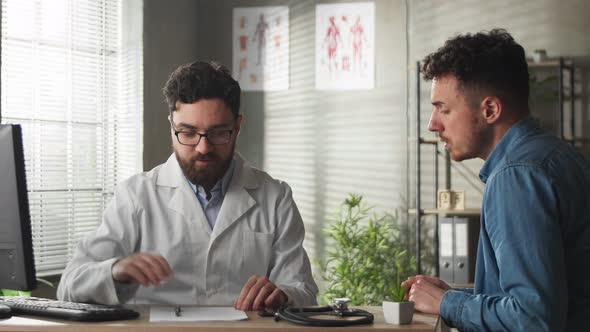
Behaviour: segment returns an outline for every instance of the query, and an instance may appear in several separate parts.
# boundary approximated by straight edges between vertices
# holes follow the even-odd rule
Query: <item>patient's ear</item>
[[[487,123],[490,124],[495,123],[500,117],[502,113],[503,109],[500,99],[494,96],[488,96],[483,99],[480,104],[481,108],[482,114]]]

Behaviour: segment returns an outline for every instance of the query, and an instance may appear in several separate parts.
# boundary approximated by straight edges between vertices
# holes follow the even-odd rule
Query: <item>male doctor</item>
[[[288,185],[272,178],[266,173],[250,166],[234,151],[243,118],[239,113],[240,87],[226,68],[215,63],[196,62],[180,67],[172,73],[163,90],[169,106],[169,119],[174,152],[165,163],[148,172],[136,175],[118,185],[115,194],[104,212],[103,221],[96,231],[80,242],[73,258],[62,275],[57,296],[63,300],[112,304],[129,303],[211,305],[232,305],[239,310],[257,310],[263,308],[275,308],[286,305],[312,305],[316,303],[317,287],[311,275],[310,263],[302,244],[304,237],[304,226]]]

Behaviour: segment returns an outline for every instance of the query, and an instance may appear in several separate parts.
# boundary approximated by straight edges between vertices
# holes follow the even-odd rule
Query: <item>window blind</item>
[[[1,104],[0,115],[3,123],[17,123],[22,124],[36,267],[38,276],[60,273],[71,257],[77,242],[100,223],[103,209],[112,195],[115,184],[142,169],[142,57],[141,29],[142,1],[103,0],[2,0],[1,73]]]

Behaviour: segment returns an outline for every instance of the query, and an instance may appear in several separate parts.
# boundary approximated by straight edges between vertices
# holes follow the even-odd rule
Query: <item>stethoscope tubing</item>
[[[337,327],[357,325],[368,324],[372,323],[374,319],[374,315],[367,311],[360,309],[352,309],[339,312],[335,315],[342,317],[363,317],[355,320],[331,319],[319,319],[299,314],[304,313],[316,313],[320,314],[329,312],[334,313],[334,309],[330,306],[325,306],[323,307],[317,307],[285,308],[280,309],[275,312],[274,317],[275,321],[283,320],[302,325],[322,327]]]

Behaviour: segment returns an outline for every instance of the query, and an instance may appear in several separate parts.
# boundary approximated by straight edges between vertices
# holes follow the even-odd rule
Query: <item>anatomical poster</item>
[[[374,40],[375,10],[374,2],[364,3],[324,4],[316,5],[316,89],[323,90],[341,90],[372,89],[374,85],[374,54],[376,47]]]
[[[289,11],[287,6],[278,6],[274,7],[256,7],[234,8],[233,13],[233,74],[235,79],[239,81],[242,90],[249,91],[266,91],[287,90],[289,86]]]

